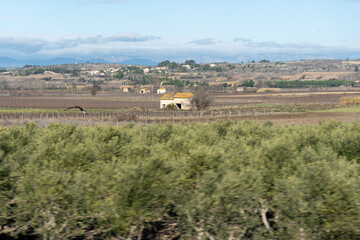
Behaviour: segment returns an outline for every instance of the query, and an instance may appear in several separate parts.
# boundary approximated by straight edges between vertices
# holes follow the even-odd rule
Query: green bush
[[[178,107],[174,104],[170,104],[166,105],[166,108],[165,109],[169,111],[173,111],[178,110]]]
[[[73,125],[52,124],[46,130],[31,124],[20,127],[0,128],[0,238],[15,237],[54,239],[86,239],[91,238],[104,239],[127,238],[166,239],[170,238],[187,239],[230,239],[230,237],[246,239],[359,239],[360,209],[360,153],[359,149],[360,123],[325,122],[318,125],[290,126],[276,126],[269,122],[262,125],[248,121],[242,122],[220,121],[215,123],[143,126],[131,124],[119,126],[97,126],[77,127]]]
[[[330,80],[303,80],[287,81],[283,80],[275,81],[266,81],[263,83],[269,87],[276,88],[296,88],[317,87],[337,87],[342,85],[347,86],[354,86],[355,82],[354,81],[350,81],[333,79],[328,79]],[[302,79],[306,78],[304,74],[301,79]]]

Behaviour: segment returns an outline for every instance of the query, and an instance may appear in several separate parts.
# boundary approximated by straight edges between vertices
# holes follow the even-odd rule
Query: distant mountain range
[[[263,60],[268,60],[272,62],[281,61],[293,61],[317,59],[352,59],[356,60],[360,59],[360,53],[355,52],[351,54],[347,53],[339,53],[334,55],[330,54],[302,54],[282,53],[246,54],[237,56],[223,57],[219,56],[215,58],[208,56],[193,56],[192,59],[199,63],[225,62],[234,63],[249,62],[253,60],[257,62]],[[0,68],[22,67],[25,65],[37,65],[41,66],[50,65],[66,64],[81,63],[111,63],[131,65],[136,65],[157,66],[159,62],[144,58],[133,58],[122,61],[112,61],[105,58],[100,58],[80,60],[78,59],[61,57],[45,59],[28,59],[18,60],[7,57],[0,57]],[[158,61],[168,60],[181,63],[189,59],[184,57],[178,58],[175,56],[167,58],[165,55],[163,59]]]
[[[7,57],[0,57],[0,67],[5,68],[18,67],[22,67],[26,65],[37,65],[41,66],[52,65],[64,64],[83,63],[89,62],[92,63],[115,63],[102,59],[77,60],[73,58],[62,58],[62,57],[47,59],[33,59],[21,60],[17,60]],[[118,62],[114,62],[120,64],[134,65],[138,65],[157,66],[158,63],[154,61],[148,59],[134,58],[136,59],[131,59],[124,61]]]

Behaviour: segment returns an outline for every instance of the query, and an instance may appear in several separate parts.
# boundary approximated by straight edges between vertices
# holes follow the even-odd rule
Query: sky
[[[0,56],[10,57],[15,59],[69,57],[80,59],[97,58],[118,61],[134,58],[143,58],[159,61],[166,59],[178,61],[186,59],[195,59],[202,62],[221,61],[237,62],[249,57],[270,57],[284,58],[289,55],[295,58],[309,57],[338,58],[348,57],[360,59],[360,0],[211,0],[184,0],[180,1],[170,0],[1,0],[0,17]]]

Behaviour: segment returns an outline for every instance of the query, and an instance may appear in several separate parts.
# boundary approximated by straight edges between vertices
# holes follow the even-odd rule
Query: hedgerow
[[[349,123],[327,122],[316,125],[292,126],[275,126],[269,122],[262,125],[248,121],[242,122],[220,121],[215,123],[143,126],[131,124],[120,126],[97,126],[77,127],[73,125],[54,124],[45,129],[32,124],[20,127],[0,128],[0,237],[6,238],[81,239],[280,239],[360,239],[360,207],[360,123]]]

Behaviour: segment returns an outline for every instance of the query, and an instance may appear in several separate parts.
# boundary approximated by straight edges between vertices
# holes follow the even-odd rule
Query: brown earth
[[[126,109],[136,107],[148,109],[159,109],[161,94],[108,94],[93,96],[82,94],[52,94],[14,95],[4,95],[0,96],[0,107],[5,108],[66,108],[72,106],[78,105],[84,108],[95,109]],[[349,92],[306,92],[284,93],[259,93],[237,94],[210,94],[214,106],[238,105],[251,104],[308,104],[312,103],[317,104],[337,104],[342,97],[355,97],[360,95],[360,92],[353,91]]]
[[[57,94],[49,95],[4,95],[0,96],[0,108],[36,108],[63,109],[73,106],[80,106],[86,109],[102,109],[100,113],[105,112],[110,109],[130,109],[135,107],[145,109],[152,109],[149,111],[137,112],[136,122],[148,124],[170,122],[177,123],[184,122],[188,123],[231,119],[232,120],[250,120],[262,123],[267,121],[271,121],[275,124],[300,124],[315,123],[332,120],[345,122],[360,121],[360,113],[343,113],[313,112],[322,109],[328,109],[338,104],[340,99],[345,96],[359,96],[359,92],[301,92],[299,93],[259,93],[237,94],[212,94],[213,106],[222,106],[247,105],[255,111],[242,112],[243,109],[237,108],[225,110],[219,108],[213,113],[194,113],[181,112],[177,113],[167,113],[163,111],[159,111],[160,99],[161,95],[157,94],[116,94],[89,96],[91,95],[61,95]],[[87,121],[89,125],[99,121],[112,124],[130,120],[123,116],[113,115],[99,115],[99,113],[85,117],[81,115],[69,115],[70,113],[61,117],[51,117],[52,121],[60,120],[61,122],[76,121],[82,122]],[[284,104],[281,106],[297,106],[293,104],[298,104],[306,107],[299,112],[290,113],[285,109],[273,109],[269,113],[267,109],[256,109],[251,107],[255,104]],[[0,120],[10,122],[15,121],[16,119],[25,121],[34,120],[44,121],[45,115],[37,116],[31,116],[27,114],[21,116],[9,117],[8,115],[2,116]],[[312,109],[309,104],[321,106]],[[224,111],[221,115],[214,113]],[[48,122],[51,118],[47,116],[46,119]]]

